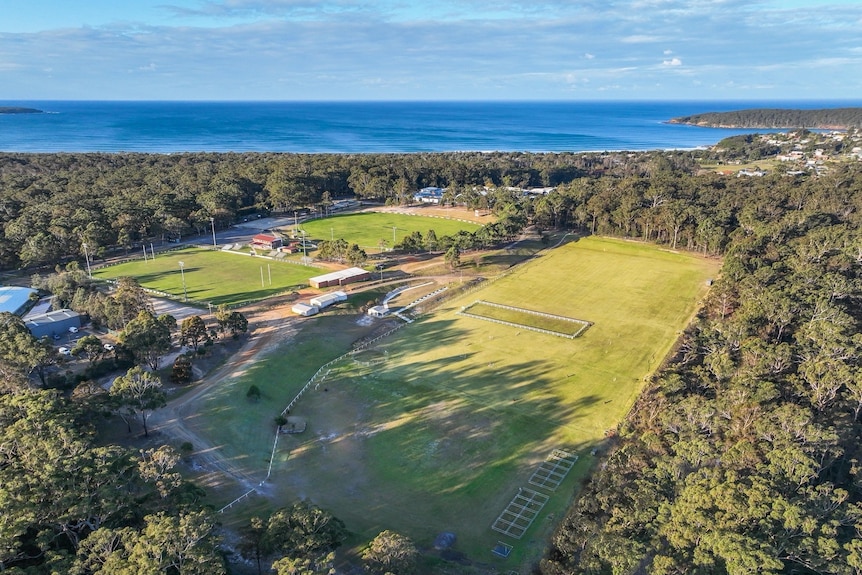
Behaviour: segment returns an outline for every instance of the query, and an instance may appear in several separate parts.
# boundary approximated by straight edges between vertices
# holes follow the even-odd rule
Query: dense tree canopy
[[[518,152],[465,152],[442,154],[168,154],[0,154],[0,219],[4,232],[0,237],[0,268],[50,266],[71,258],[84,262],[85,252],[98,260],[111,250],[140,250],[143,244],[208,232],[212,218],[216,229],[224,228],[242,216],[261,211],[285,211],[309,208],[323,212],[331,206],[333,198],[352,196],[400,204],[409,201],[415,191],[426,186],[448,187],[450,201],[458,201],[478,209],[490,209],[497,198],[478,193],[477,187],[490,186],[506,196],[507,187],[557,186],[583,176],[642,170],[626,154],[534,154]],[[678,153],[670,161],[675,165],[695,169],[689,153]]]
[[[726,254],[721,278],[714,285],[702,311],[680,341],[677,353],[649,386],[620,430],[619,439],[559,530],[541,570],[547,575],[567,573],[848,573],[862,573],[862,485],[860,467],[862,344],[862,260],[859,203],[862,198],[859,170],[855,167],[837,170],[817,180],[769,179],[722,184],[729,190],[714,197],[713,213],[725,216],[699,222],[677,238],[687,247]],[[597,222],[600,229],[615,225],[624,232],[626,220],[645,237],[670,237],[662,218],[618,218],[611,211],[609,220]],[[684,187],[690,210],[710,178],[701,178]],[[650,209],[642,199],[640,212],[662,209],[667,200]],[[668,201],[680,192],[665,192]]]
[[[153,560],[177,562],[196,554],[205,556],[212,570],[195,572],[218,573],[219,555],[211,553],[215,542],[210,520],[198,510],[200,496],[172,469],[179,459],[167,446],[137,454],[117,446],[96,444],[94,431],[90,423],[97,415],[51,391],[23,391],[0,395],[0,510],[0,569],[28,568],[28,573],[117,573],[112,568],[121,557],[113,553],[122,548],[122,564],[134,564],[135,572],[148,572]]]
[[[247,557],[255,559],[258,573],[263,573],[262,564],[265,558],[275,559],[271,569],[282,575],[331,575],[334,558],[334,551],[346,540],[347,532],[343,522],[328,512],[308,502],[302,501],[289,507],[277,509],[271,513],[267,519],[252,517],[247,525],[242,531],[243,539],[239,547],[241,552]]]
[[[119,340],[128,350],[132,352],[139,363],[144,364],[155,370],[159,368],[163,354],[169,350],[171,345],[171,335],[169,326],[171,321],[176,322],[171,317],[169,321],[159,321],[163,316],[156,317],[150,311],[140,311],[136,317],[127,323],[125,329],[119,334]]]
[[[254,209],[328,208],[333,198],[348,194],[391,202],[407,201],[414,190],[427,185],[447,186],[444,200],[495,212],[496,224],[446,239],[416,232],[399,249],[442,252],[453,269],[464,251],[513,239],[525,225],[625,237],[724,258],[723,270],[697,318],[681,337],[673,356],[650,383],[608,447],[602,464],[563,522],[540,569],[546,575],[570,573],[857,573],[862,573],[862,354],[862,167],[856,164],[833,165],[824,175],[773,173],[757,179],[699,172],[694,157],[714,152],[573,154],[474,153],[397,155],[183,154],[165,156],[136,154],[0,155],[0,266],[56,265],[83,256],[83,243],[97,258],[110,249],[131,249],[150,239],[208,231],[211,216],[219,227]],[[22,380],[58,357],[46,355],[15,319],[0,315],[0,509],[0,567],[32,567],[38,572],[140,572],[200,564],[216,573],[223,568],[213,550],[211,519],[198,509],[196,495],[170,474],[170,453],[131,454],[115,446],[96,446],[82,412],[87,402],[70,403],[53,393],[28,391]],[[123,332],[122,341],[153,367],[169,343],[171,327],[154,317],[139,286],[124,280],[112,296],[97,291],[75,264],[37,280],[97,322]],[[321,511],[308,506],[279,510],[259,525],[256,540],[259,552],[274,559],[279,572],[321,572],[330,568],[329,552],[344,539],[343,525]],[[222,329],[239,335],[249,327],[243,314],[222,308],[216,316]],[[763,153],[753,138],[728,143],[740,157]],[[334,251],[347,261],[351,246],[333,245]],[[556,186],[528,195],[515,187]],[[156,557],[156,542],[166,552]]]

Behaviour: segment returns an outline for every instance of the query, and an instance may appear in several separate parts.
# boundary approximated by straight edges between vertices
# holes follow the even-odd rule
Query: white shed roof
[[[346,293],[342,291],[334,291],[336,292],[325,293],[310,299],[310,304],[323,308],[338,302],[345,301],[347,297]]]

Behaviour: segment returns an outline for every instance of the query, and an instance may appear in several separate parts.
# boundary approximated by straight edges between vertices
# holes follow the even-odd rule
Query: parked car
[[[113,351],[115,346],[109,343],[105,343],[103,346],[105,350],[109,351]]]
[[[72,326],[68,328],[68,330],[69,332],[74,334],[79,332],[79,328]]]
[[[58,352],[62,355],[71,356],[71,349],[70,349],[66,347],[60,347],[59,349],[58,347]]]

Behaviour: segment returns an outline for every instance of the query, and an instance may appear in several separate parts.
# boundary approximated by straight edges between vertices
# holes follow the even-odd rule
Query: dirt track
[[[237,495],[259,487],[265,476],[265,468],[258,474],[250,475],[224,457],[219,447],[195,431],[187,422],[199,412],[199,405],[209,392],[226,380],[239,376],[256,360],[292,338],[296,332],[302,319],[291,312],[293,298],[278,298],[257,303],[242,309],[249,321],[249,337],[239,350],[229,358],[224,365],[206,376],[192,391],[168,402],[166,407],[152,412],[149,419],[150,429],[161,441],[179,445],[188,441],[193,447],[193,465],[196,472],[200,474],[198,481],[203,488],[230,487],[232,483],[238,484]],[[380,286],[368,286],[351,292],[366,291]]]
[[[263,477],[251,477],[222,456],[219,447],[196,433],[187,423],[188,418],[196,414],[200,402],[212,388],[231,378],[238,376],[259,356],[273,350],[276,346],[291,338],[296,331],[298,319],[290,312],[291,302],[265,302],[242,310],[249,320],[249,338],[225,365],[210,374],[191,392],[169,402],[165,408],[154,411],[150,417],[150,428],[159,435],[177,445],[188,441],[194,448],[194,467],[203,474],[201,480],[205,488],[224,484],[233,480],[246,491],[258,486]]]
[[[255,360],[293,337],[301,320],[290,311],[295,298],[277,298],[253,304],[241,310],[249,321],[249,338],[239,350],[220,368],[204,377],[194,390],[168,403],[166,407],[152,412],[149,419],[150,429],[159,437],[177,446],[188,441],[193,447],[193,464],[197,472],[201,473],[199,480],[203,487],[229,487],[232,482],[239,486],[237,495],[259,487],[265,475],[265,469],[253,477],[224,457],[219,447],[200,435],[188,424],[188,420],[199,412],[199,406],[203,398],[214,388],[226,380],[239,376]],[[463,275],[451,275],[422,278],[443,283],[463,281]],[[378,288],[382,285],[403,283],[407,278],[348,290],[352,293]],[[422,262],[417,269],[441,264],[436,258],[430,262]]]

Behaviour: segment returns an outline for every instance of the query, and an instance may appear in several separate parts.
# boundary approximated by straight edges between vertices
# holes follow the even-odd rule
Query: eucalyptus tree
[[[141,367],[137,366],[130,369],[126,374],[115,379],[110,389],[109,393],[116,403],[117,409],[131,416],[139,415],[144,431],[144,435],[148,438],[148,429],[147,422],[151,412],[166,405],[167,397],[165,393],[159,376],[150,372],[144,371]]]
[[[119,333],[119,340],[135,357],[138,362],[146,365],[155,370],[159,368],[162,356],[171,348],[170,322],[161,320],[164,316],[155,317],[150,311],[140,311],[136,317],[127,323],[124,329]]]

